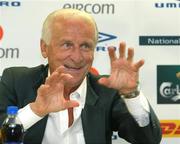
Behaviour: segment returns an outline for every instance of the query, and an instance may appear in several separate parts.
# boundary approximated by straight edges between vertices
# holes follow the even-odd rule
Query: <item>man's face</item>
[[[58,19],[55,20],[52,25],[52,31],[51,40],[49,45],[43,44],[41,44],[41,48],[43,53],[45,53],[45,54],[48,59],[50,70],[51,73],[56,70],[59,66],[63,66],[65,67],[64,72],[69,74],[73,77],[70,82],[67,82],[73,86],[77,86],[81,83],[92,64],[94,56],[95,40],[95,32],[94,25],[93,25],[87,21],[77,18],[71,18],[70,20]]]

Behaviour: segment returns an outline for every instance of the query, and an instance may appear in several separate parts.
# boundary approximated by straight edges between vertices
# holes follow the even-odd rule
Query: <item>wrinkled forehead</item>
[[[53,24],[58,23],[64,23],[64,25],[67,21],[76,22],[84,23],[85,24],[90,26],[88,27],[92,29],[90,30],[94,30],[95,38],[97,42],[98,35],[97,37],[98,33],[97,26],[95,21],[93,17],[89,14],[85,12],[79,10],[73,9],[60,9],[62,10],[58,10],[50,14],[48,20],[49,18],[49,26],[52,26],[53,28]]]
[[[96,29],[96,25],[94,19],[88,14],[87,13],[75,10],[65,10],[63,11],[58,13],[57,11],[57,15],[56,13],[53,20],[53,22],[58,22],[56,21],[61,22],[72,20],[73,22],[73,20],[76,21],[80,21],[90,25],[94,27],[94,29]]]
[[[62,20],[75,19],[81,19],[92,24],[92,25],[96,25],[95,21],[90,14],[89,14],[85,12],[74,9],[63,9],[55,11],[48,16],[46,20],[53,22],[52,21],[60,20],[64,21]]]

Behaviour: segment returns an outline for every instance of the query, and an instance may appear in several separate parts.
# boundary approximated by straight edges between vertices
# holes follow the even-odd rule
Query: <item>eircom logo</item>
[[[0,41],[2,39],[3,35],[3,30],[1,26],[0,27]]]
[[[162,120],[160,121],[161,125],[161,126],[163,137],[180,137],[180,120]]]
[[[4,58],[8,59],[8,58],[12,59],[13,58],[19,58],[19,54],[20,52],[19,48],[11,47],[0,47],[0,59]],[[1,25],[0,28],[0,41],[2,40],[4,33],[4,31]]]

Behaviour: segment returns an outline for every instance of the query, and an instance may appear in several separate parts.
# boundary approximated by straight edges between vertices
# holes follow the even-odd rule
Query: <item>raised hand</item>
[[[64,88],[65,82],[72,78],[73,77],[69,74],[64,74],[63,71],[63,66],[61,66],[46,79],[45,84],[41,85],[38,90],[37,95],[35,102],[31,103],[30,106],[33,111],[34,112],[38,115],[40,116],[44,116],[49,113],[52,112],[56,112],[73,107],[75,107],[79,106],[78,102],[73,100],[66,100],[64,96]]]
[[[99,80],[99,83],[106,86],[110,88],[113,88],[119,91],[120,94],[127,94],[132,92],[136,90],[139,77],[139,71],[140,67],[144,64],[144,60],[141,60],[135,63],[133,61],[134,53],[134,49],[129,47],[127,57],[126,56],[126,46],[125,42],[121,42],[119,48],[119,57],[116,56],[114,47],[110,47],[108,48],[111,65],[111,73],[109,77],[107,78],[104,77]]]

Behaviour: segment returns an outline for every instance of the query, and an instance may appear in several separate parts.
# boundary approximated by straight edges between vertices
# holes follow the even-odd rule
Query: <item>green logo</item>
[[[157,100],[158,104],[175,104],[179,103],[180,105],[180,65],[158,65],[157,68]]]

